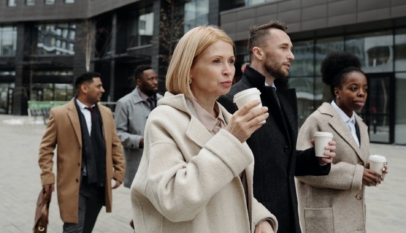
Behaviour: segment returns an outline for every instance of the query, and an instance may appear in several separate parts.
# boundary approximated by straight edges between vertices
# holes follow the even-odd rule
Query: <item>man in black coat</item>
[[[248,46],[251,62],[250,66],[246,67],[242,79],[232,87],[227,95],[220,97],[219,101],[229,112],[234,113],[238,108],[233,102],[233,98],[236,93],[251,88],[257,88],[261,93],[262,105],[269,107],[269,116],[265,124],[252,135],[247,141],[255,157],[254,178],[254,197],[275,215],[279,223],[278,233],[301,233],[297,208],[297,200],[294,176],[313,175],[327,175],[330,170],[330,164],[335,154],[335,142],[331,142],[327,148],[331,152],[326,152],[327,158],[317,158],[313,148],[303,151],[296,151],[296,143],[298,131],[297,116],[297,106],[296,93],[294,89],[287,89],[287,78],[291,62],[294,58],[292,51],[292,44],[289,37],[286,33],[286,24],[276,21],[272,21],[267,24],[252,28]]]

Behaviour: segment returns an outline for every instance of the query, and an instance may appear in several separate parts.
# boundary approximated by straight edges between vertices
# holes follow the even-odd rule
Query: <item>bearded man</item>
[[[264,125],[254,133],[247,141],[254,155],[255,160],[254,175],[254,197],[276,216],[279,224],[278,232],[287,233],[301,233],[297,208],[297,200],[294,176],[313,175],[327,175],[330,170],[332,159],[335,155],[335,142],[331,141],[325,154],[328,158],[319,158],[315,157],[314,147],[303,151],[296,151],[296,143],[298,131],[296,91],[287,87],[287,77],[289,73],[289,69],[294,58],[292,51],[292,43],[289,37],[285,32],[287,28],[285,24],[277,21],[272,21],[267,24],[251,28],[248,49],[250,57],[250,66],[246,67],[242,79],[232,87],[229,93],[218,100],[229,112],[234,113],[238,108],[233,102],[233,98],[236,93],[251,88],[260,89],[262,105],[269,108],[269,116]]]

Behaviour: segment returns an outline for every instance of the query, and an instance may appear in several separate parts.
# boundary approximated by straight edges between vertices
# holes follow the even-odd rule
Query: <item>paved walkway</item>
[[[18,233],[32,232],[32,228],[36,201],[41,188],[39,175],[40,171],[37,162],[39,143],[46,127],[40,121],[35,124],[30,123],[27,117],[0,115],[0,232],[5,233],[9,232]],[[377,233],[388,232],[399,233],[404,232],[404,216],[406,216],[406,200],[404,196],[406,192],[406,186],[404,180],[406,176],[406,146],[400,146],[372,144],[371,153],[385,155],[388,159],[389,172],[384,184],[377,187],[369,187],[366,194],[367,202],[367,227],[368,233]],[[113,213],[107,215],[103,207],[93,232],[119,232],[128,233],[133,232],[128,224],[131,217],[131,210],[129,190],[122,186],[118,189],[113,191]],[[49,233],[61,232],[62,227],[55,192],[51,204]]]

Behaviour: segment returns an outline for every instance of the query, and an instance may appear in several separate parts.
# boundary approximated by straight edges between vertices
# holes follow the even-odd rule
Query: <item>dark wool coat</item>
[[[296,143],[298,131],[297,116],[297,103],[295,89],[286,89],[287,80],[278,79],[274,81],[277,88],[276,92],[281,106],[280,108],[277,100],[272,93],[275,90],[270,86],[265,86],[265,76],[248,66],[245,71],[241,80],[233,86],[228,94],[219,98],[219,102],[232,114],[237,110],[237,106],[233,102],[233,96],[237,93],[246,89],[255,87],[259,89],[261,93],[261,100],[263,105],[269,108],[269,116],[265,124],[250,137],[247,141],[254,155],[255,160],[254,171],[254,197],[266,207],[271,213],[275,215],[279,223],[279,228],[278,232],[285,233],[297,233],[301,232],[299,222],[297,207],[297,199],[295,185],[294,176],[313,175],[325,175],[329,173],[330,165],[320,166],[312,148],[304,151],[296,151]]]

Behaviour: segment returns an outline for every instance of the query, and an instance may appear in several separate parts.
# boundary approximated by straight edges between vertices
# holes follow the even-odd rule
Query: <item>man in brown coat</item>
[[[124,159],[121,144],[117,135],[112,114],[109,109],[98,104],[104,91],[99,73],[88,72],[78,76],[74,84],[78,95],[68,103],[51,110],[47,128],[41,142],[39,156],[39,164],[41,171],[41,181],[45,191],[54,191],[55,176],[52,170],[53,166],[54,149],[57,145],[57,180],[57,193],[60,210],[61,218],[64,223],[62,232],[91,232],[101,208],[105,204],[107,212],[111,212],[112,204],[112,190],[120,186],[124,176]],[[111,187],[111,179],[115,179],[115,185]]]

